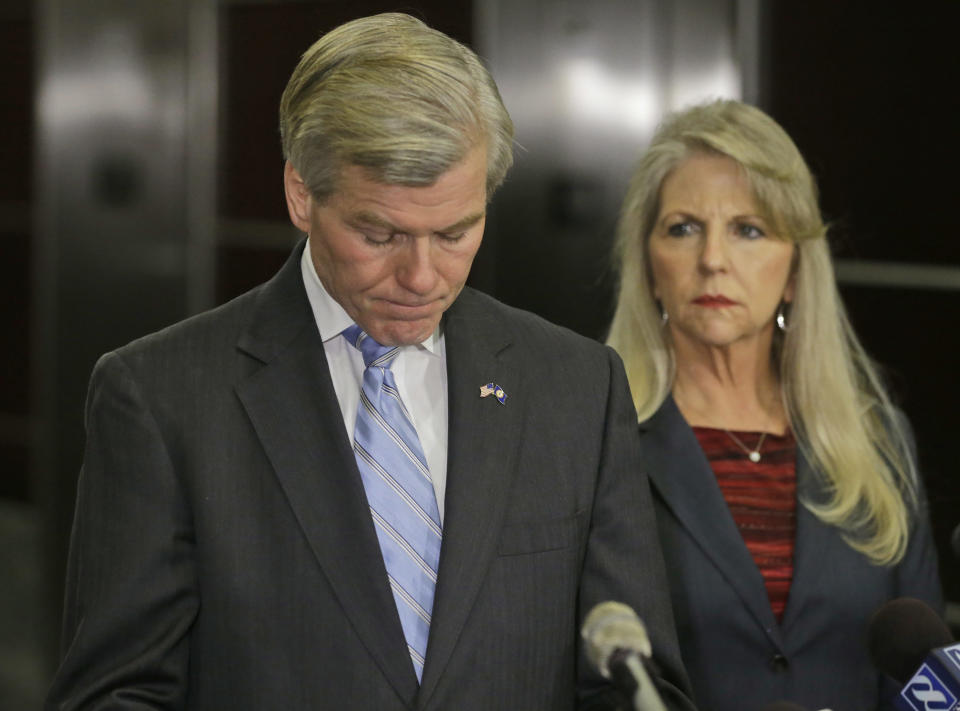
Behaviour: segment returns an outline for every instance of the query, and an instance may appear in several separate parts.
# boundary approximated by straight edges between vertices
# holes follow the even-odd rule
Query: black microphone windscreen
[[[934,648],[950,645],[953,641],[951,632],[939,615],[924,602],[911,598],[899,598],[882,605],[873,616],[869,624],[868,639],[870,654],[874,664],[879,670],[905,685],[923,662],[927,654]]]
[[[764,706],[762,711],[808,711],[804,707],[789,701],[784,701],[775,701]]]

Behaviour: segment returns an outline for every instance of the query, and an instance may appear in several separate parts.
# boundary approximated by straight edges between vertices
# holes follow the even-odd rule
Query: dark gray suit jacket
[[[466,288],[444,317],[449,387],[449,452],[445,523],[432,627],[421,688],[412,670],[363,490],[300,274],[300,246],[275,279],[230,303],[129,345],[101,359],[92,377],[87,406],[87,446],[80,482],[67,586],[64,659],[48,700],[48,709],[365,709],[568,710],[597,682],[578,655],[580,619],[591,606],[611,597],[633,605],[648,625],[672,708],[693,708],[674,687],[684,688],[647,479],[640,472],[633,411],[621,363],[611,350]],[[506,404],[479,396],[479,386],[492,381],[506,389]]]
[[[869,661],[866,632],[871,614],[886,601],[899,596],[918,597],[940,611],[942,604],[935,550],[925,512],[915,526],[905,559],[895,567],[877,567],[844,542],[837,528],[825,525],[805,508],[798,504],[793,580],[782,624],[774,617],[762,577],[742,539],[702,449],[671,397],[666,400],[656,414],[640,426],[643,466],[650,475],[683,659],[690,677],[697,705],[706,711],[757,711],[774,700],[790,700],[808,709],[830,708],[834,711],[873,711],[881,706],[880,698],[890,690]],[[798,494],[822,501],[823,489],[801,452],[797,457]]]

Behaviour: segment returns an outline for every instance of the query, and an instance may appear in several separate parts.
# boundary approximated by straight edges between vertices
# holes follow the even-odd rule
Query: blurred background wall
[[[233,296],[271,276],[299,237],[286,219],[276,113],[280,93],[301,52],[325,30],[354,17],[384,10],[406,10],[476,48],[489,63],[517,126],[517,164],[495,200],[471,280],[476,287],[595,338],[602,338],[613,307],[607,255],[629,170],[664,112],[716,95],[743,98],[768,110],[794,137],[820,181],[824,211],[830,220],[842,289],[858,333],[886,371],[916,431],[949,600],[960,601],[960,567],[949,549],[950,532],[960,521],[960,488],[952,445],[960,420],[954,413],[960,390],[955,366],[960,322],[960,248],[954,233],[954,120],[946,105],[957,80],[945,0],[903,6],[823,0],[424,0],[416,3],[220,0],[4,0],[0,10],[0,307],[6,346],[0,357],[0,708],[36,708],[55,664],[65,555],[83,439],[82,411],[87,378],[98,354]]]

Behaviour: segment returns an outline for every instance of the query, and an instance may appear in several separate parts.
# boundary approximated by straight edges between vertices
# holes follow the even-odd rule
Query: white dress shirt
[[[447,378],[444,338],[440,326],[421,344],[401,347],[391,367],[401,398],[409,413],[420,440],[433,483],[442,523],[444,512],[444,498],[446,482],[448,427]],[[330,296],[319,279],[311,260],[309,239],[301,258],[301,269],[306,292],[322,339],[331,376],[342,414],[346,431],[352,445],[365,365],[361,353],[341,336],[342,331],[355,323],[339,303]]]

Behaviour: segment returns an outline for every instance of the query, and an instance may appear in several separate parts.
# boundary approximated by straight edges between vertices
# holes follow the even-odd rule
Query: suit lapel
[[[395,609],[376,536],[325,358],[323,346],[301,281],[299,248],[277,276],[264,287],[249,326],[238,343],[239,349],[264,363],[262,367],[238,385],[236,389],[300,525],[343,610],[390,683],[407,703],[412,703],[418,688]]]
[[[715,476],[692,430],[687,424],[672,398],[668,397],[656,414],[641,426],[644,464],[652,482],[670,510],[711,562],[715,565],[741,599],[748,610],[775,643],[781,644],[780,629],[773,614],[761,574],[745,545],[716,480]],[[671,564],[668,551],[665,562],[668,568]]]
[[[425,704],[446,667],[496,550],[497,543],[515,471],[515,461],[521,438],[524,415],[524,394],[509,337],[502,332],[502,326],[480,302],[486,298],[466,289],[446,314],[444,324],[447,361],[449,417],[447,485],[444,531],[432,624],[419,702]],[[501,385],[507,393],[506,403],[500,404],[494,396],[480,398],[480,386],[491,382]]]

